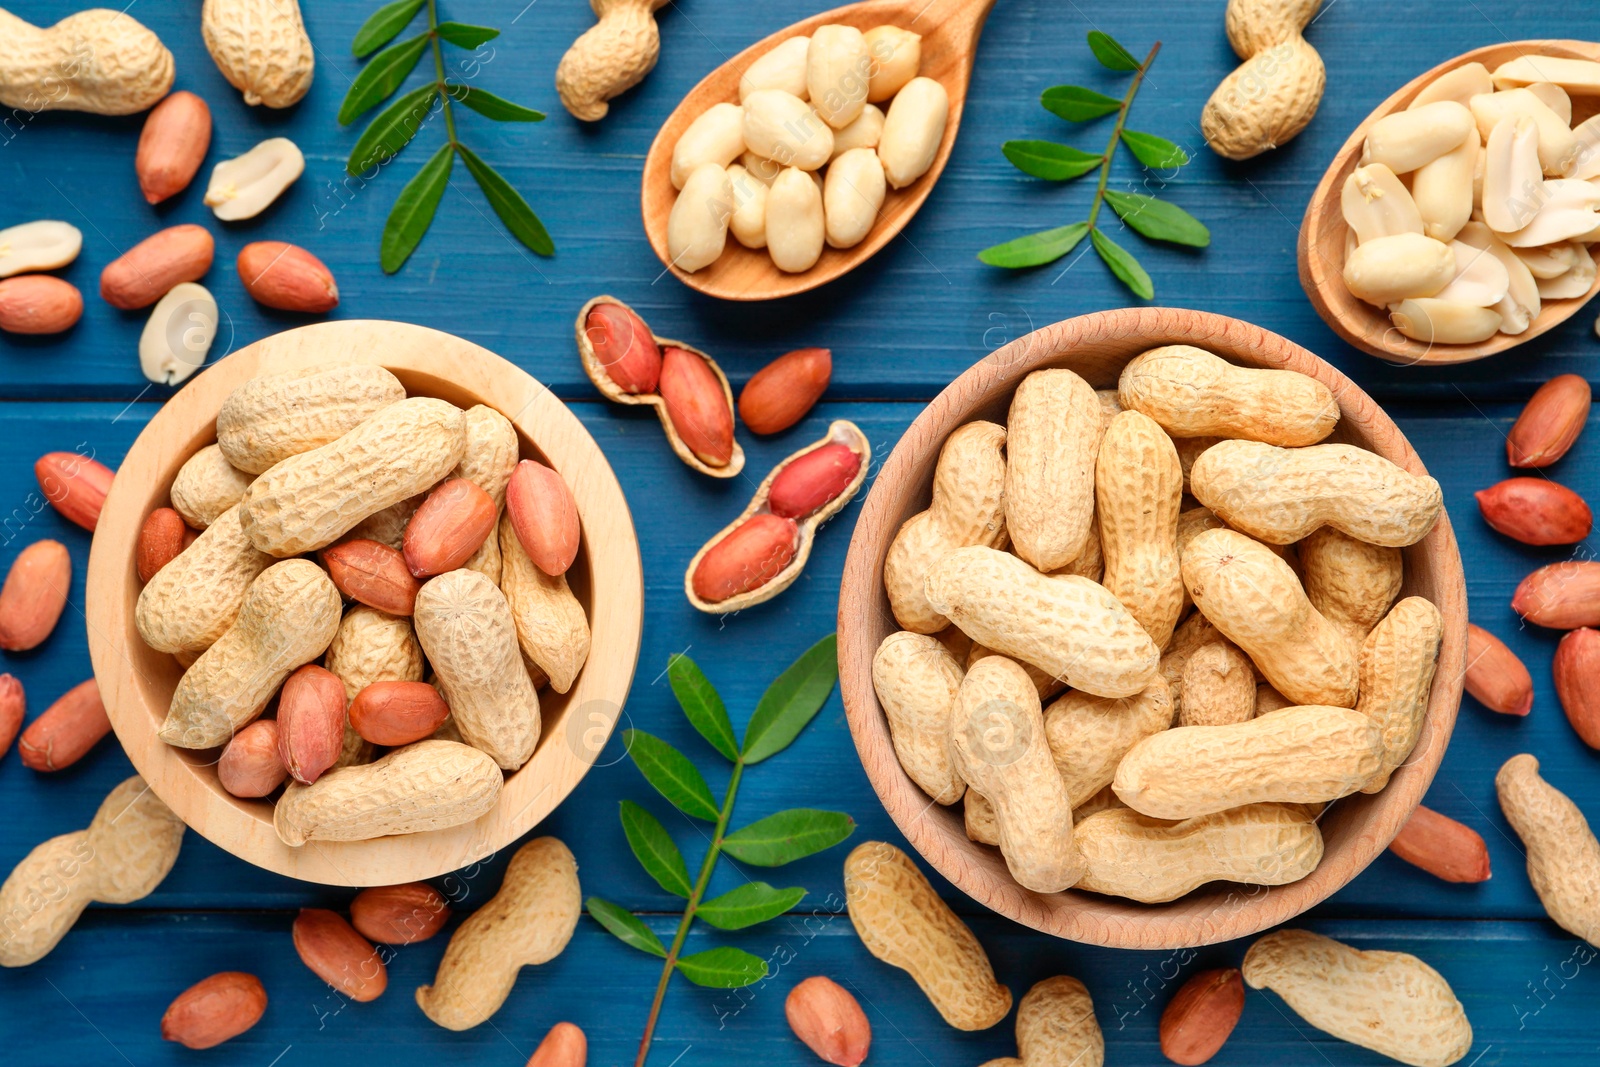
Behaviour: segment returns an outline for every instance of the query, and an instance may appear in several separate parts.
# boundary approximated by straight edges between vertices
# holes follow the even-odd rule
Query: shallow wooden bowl
[[[387,885],[436,876],[488,856],[521,836],[554,809],[586,774],[610,734],[629,690],[638,655],[642,612],[642,574],[637,540],[620,486],[597,445],[575,416],[542,384],[503,358],[454,336],[413,325],[373,321],[341,321],[312,325],[267,337],[219,361],[170,399],[140,434],[119,468],[93,540],[87,580],[88,632],[96,678],[115,732],[136,768],[157,794],[195,831],[231,853],[268,870],[313,882],[351,886]],[[171,747],[156,737],[182,670],[172,657],[146,647],[134,626],[134,609],[141,588],[134,567],[135,544],[146,514],[166,503],[173,478],[185,459],[215,440],[215,417],[227,393],[256,375],[338,361],[379,363],[396,373],[411,394],[442,398],[464,408],[483,402],[507,415],[519,431],[524,457],[540,457],[563,474],[576,499],[583,527],[581,550],[569,578],[594,631],[591,655],[570,692],[541,691],[541,738],[532,760],[508,778],[495,808],[475,822],[446,830],[359,842],[312,842],[294,849],[280,841],[273,828],[271,802],[235,798],[221,789],[214,766],[220,750],[192,751]]]
[[[1379,794],[1348,797],[1333,804],[1321,821],[1327,851],[1319,867],[1301,882],[1272,888],[1213,883],[1167,905],[1148,905],[1072,890],[1044,896],[1017,886],[996,849],[974,843],[964,835],[961,806],[938,807],[910,780],[897,761],[871,678],[872,659],[881,640],[897,629],[882,582],[884,556],[902,522],[928,507],[933,470],[941,446],[954,429],[977,418],[1004,423],[1013,391],[1027,373],[1043,367],[1069,367],[1098,388],[1114,388],[1123,364],[1150,347],[1178,343],[1197,345],[1242,366],[1299,370],[1331,387],[1343,416],[1330,440],[1363,446],[1420,475],[1426,470],[1404,436],[1369,397],[1328,363],[1282,337],[1238,320],[1188,310],[1141,308],[1096,313],[1055,324],[1007,344],[964,373],[934,399],[911,425],[877,475],[858,520],[843,573],[838,624],[841,689],[854,741],[868,777],[896,825],[927,861],[970,897],[1007,918],[1065,939],[1124,948],[1165,949],[1214,943],[1258,932],[1302,913],[1346,884],[1384,849],[1423,796],[1446,749],[1461,695],[1467,614],[1462,565],[1446,514],[1422,542],[1404,550],[1405,578],[1402,595],[1423,595],[1440,607],[1445,625],[1442,652],[1421,737],[1409,760]]]
[[[1404,336],[1393,325],[1387,312],[1353,296],[1343,282],[1347,226],[1342,215],[1340,196],[1343,184],[1358,164],[1368,131],[1376,121],[1406,107],[1424,87],[1448,71],[1472,62],[1481,62],[1492,72],[1498,65],[1523,55],[1545,55],[1600,60],[1600,44],[1573,40],[1529,40],[1485,46],[1451,59],[1416,78],[1388,98],[1361,123],[1343,145],[1313,193],[1301,227],[1298,248],[1298,266],[1302,286],[1319,314],[1342,339],[1373,356],[1397,364],[1449,364],[1473,361],[1500,353],[1551,330],[1573,316],[1600,290],[1600,277],[1584,297],[1544,301],[1540,313],[1524,333],[1514,336],[1499,334],[1481,343],[1466,345],[1428,344]],[[1574,125],[1593,115],[1600,106],[1600,98],[1573,96]]]

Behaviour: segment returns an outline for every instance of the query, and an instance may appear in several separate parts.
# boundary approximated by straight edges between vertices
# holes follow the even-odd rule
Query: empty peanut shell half
[[[633,309],[608,294],[589,299],[580,310],[575,323],[576,341],[584,371],[606,399],[625,405],[654,406],[673,451],[692,469],[714,477],[732,478],[741,472],[746,457],[734,436],[734,398],[727,376],[709,355],[683,342],[656,336]]]
[[[846,505],[866,480],[871,454],[870,443],[859,427],[845,419],[833,421],[826,436],[786,458],[767,475],[740,516],[706,543],[689,563],[685,578],[686,597],[696,609],[713,614],[735,612],[775,597],[796,580],[808,560],[818,529]]]

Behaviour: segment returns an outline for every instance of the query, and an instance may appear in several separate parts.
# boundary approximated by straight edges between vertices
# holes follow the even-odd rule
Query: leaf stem
[[[1161,42],[1157,41],[1136,71],[1120,106],[1117,119],[1105,152],[1095,196],[1087,222],[1091,232],[1096,228],[1096,221],[1102,207],[1114,156],[1120,144],[1128,113],[1146,74],[1162,46]],[[435,1],[429,0],[430,5]]]
[[[644,1067],[646,1062],[669,982],[688,932],[721,852],[722,845],[731,816],[744,767],[743,756],[735,761],[713,836],[674,938],[669,948],[647,1020],[635,1062],[635,1067]]]
[[[458,143],[442,57],[442,52],[437,31],[437,0],[427,0],[429,20],[429,37],[436,73],[436,83],[443,107],[443,114],[447,132],[448,143],[454,148]]]

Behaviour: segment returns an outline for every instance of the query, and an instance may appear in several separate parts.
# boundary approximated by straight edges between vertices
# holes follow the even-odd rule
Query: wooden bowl
[[[1424,87],[1446,72],[1472,62],[1482,62],[1491,72],[1502,63],[1531,53],[1600,61],[1600,44],[1571,40],[1531,40],[1486,46],[1456,57],[1412,80],[1382,103],[1355,130],[1336,155],[1310,199],[1300,231],[1298,262],[1301,284],[1319,314],[1341,338],[1371,355],[1396,364],[1451,364],[1477,360],[1500,353],[1551,330],[1577,313],[1600,289],[1600,277],[1583,297],[1543,302],[1540,313],[1521,335],[1498,334],[1484,342],[1464,345],[1429,344],[1406,337],[1393,326],[1388,313],[1351,295],[1343,280],[1347,227],[1341,211],[1340,194],[1345,181],[1357,166],[1369,128],[1380,119],[1405,108]],[[1600,97],[1573,96],[1574,126],[1600,109]]]
[[[268,870],[313,882],[351,886],[387,885],[436,876],[488,856],[521,836],[554,809],[587,772],[609,736],[628,693],[640,645],[643,578],[637,541],[621,488],[597,445],[575,416],[539,382],[503,358],[457,337],[413,325],[372,321],[338,321],[307,326],[265,338],[217,362],[169,400],[138,437],[118,470],[93,539],[87,581],[89,643],[99,689],[120,742],[149,786],[194,830],[225,850]],[[580,554],[568,578],[589,619],[594,637],[588,663],[567,695],[541,690],[541,738],[531,761],[508,778],[494,809],[473,823],[439,831],[358,842],[312,842],[296,849],[283,844],[273,829],[271,801],[234,798],[222,789],[214,767],[221,750],[191,751],[170,746],[156,737],[182,670],[172,657],[146,647],[134,626],[134,609],[141,588],[134,567],[135,544],[146,514],[167,503],[172,480],[185,459],[215,440],[215,419],[223,399],[252,376],[336,361],[379,363],[396,373],[411,395],[437,396],[465,408],[483,402],[504,413],[518,429],[524,456],[538,456],[562,473],[575,496],[584,529]]]
[[[1025,374],[1042,367],[1069,367],[1098,388],[1114,388],[1123,364],[1148,348],[1177,343],[1193,344],[1243,366],[1297,370],[1331,387],[1343,415],[1330,440],[1361,445],[1419,475],[1426,470],[1405,438],[1378,406],[1350,380],[1312,353],[1259,327],[1213,314],[1164,308],[1137,308],[1102,312],[1060,322],[1009,343],[958,377],[914,421],[884,464],[863,506],[844,567],[838,623],[841,688],[850,729],[867,775],[894,822],[927,861],[973,900],[1018,923],[1071,940],[1124,948],[1165,949],[1214,943],[1254,933],[1298,915],[1345,885],[1384,849],[1425,793],[1444,753],[1461,697],[1467,613],[1462,565],[1448,518],[1442,511],[1435,527],[1420,543],[1404,550],[1405,577],[1402,595],[1420,594],[1439,606],[1444,622],[1442,652],[1423,729],[1416,748],[1385,789],[1374,795],[1357,794],[1334,803],[1320,821],[1327,848],[1319,868],[1300,882],[1273,888],[1214,883],[1169,904],[1149,905],[1072,890],[1048,895],[1026,891],[1013,880],[997,850],[971,842],[964,833],[961,806],[938,807],[913,783],[898,763],[871,679],[872,658],[882,639],[897,630],[881,577],[888,545],[903,522],[928,507],[933,470],[940,448],[952,430],[977,418],[1004,423],[1013,392]]]

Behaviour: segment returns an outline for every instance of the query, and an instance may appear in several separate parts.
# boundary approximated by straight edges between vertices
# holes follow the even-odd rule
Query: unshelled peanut
[[[1122,407],[1149,415],[1175,438],[1217,437],[1242,439],[1286,446],[1312,445],[1329,436],[1339,418],[1339,407],[1330,389],[1312,377],[1291,371],[1236,367],[1216,355],[1186,344],[1151,349],[1126,364],[1119,379],[1118,394]]]
[[[1104,427],[1099,401],[1086,381],[1068,369],[1048,369],[1030,373],[1017,388],[1008,414],[1006,444],[1005,523],[1016,553],[1040,571],[1054,571],[1071,563],[1082,551],[1092,523],[1095,505],[1096,460]]]
[[[1019,1002],[1015,1029],[1018,1054],[1016,1058],[990,1061],[985,1067],[1012,1065],[1019,1067],[1045,1067],[1058,1064],[1074,1067],[1104,1067],[1104,1038],[1095,1015],[1092,999],[1082,982],[1069,976],[1057,976],[1037,982]]]
[[[1370,794],[1383,788],[1392,773],[1406,761],[1418,741],[1427,711],[1443,634],[1443,620],[1437,608],[1424,598],[1413,596],[1399,602],[1368,637],[1361,651],[1359,698],[1356,710],[1369,716],[1382,732],[1384,750],[1379,770],[1362,789]]]
[[[501,517],[499,536],[502,561],[501,585],[515,625],[516,639],[525,657],[544,672],[556,693],[569,692],[590,653],[591,632],[584,608],[573,593],[564,575],[551,576],[536,567],[523,549],[509,513]]]
[[[390,371],[377,365],[335,362],[253,378],[231,392],[223,402],[217,417],[218,447],[232,467],[247,474],[260,474],[284,459],[330,444],[381,410],[406,398],[405,388]]]
[[[918,786],[939,804],[952,805],[961,799],[967,784],[953,766],[949,741],[950,724],[964,673],[960,664],[935,637],[903,631],[885,637],[873,660],[873,685],[889,725],[892,744],[901,766]]]
[[[1540,776],[1538,759],[1526,753],[1509,758],[1496,775],[1495,784],[1502,812],[1525,846],[1529,879],[1547,913],[1559,926],[1594,946],[1600,947],[1600,844],[1582,812],[1572,800]]]
[[[1100,442],[1095,477],[1096,510],[1099,542],[1104,561],[1102,584],[1128,608],[1159,649],[1171,638],[1183,603],[1184,588],[1180,571],[1177,532],[1182,490],[1182,470],[1172,440],[1152,418],[1135,411],[1123,411],[1111,419]]]

